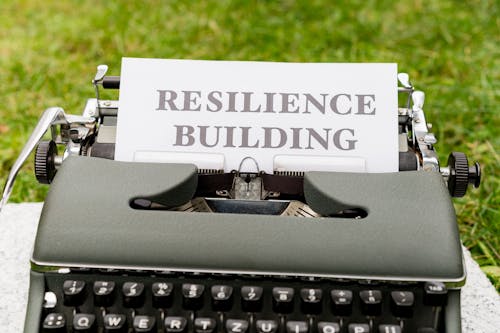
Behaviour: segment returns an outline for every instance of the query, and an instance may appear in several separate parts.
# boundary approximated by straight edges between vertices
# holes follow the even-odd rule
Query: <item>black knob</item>
[[[469,183],[470,183],[475,187],[473,188],[478,188],[480,184],[481,180],[481,168],[479,163],[475,161],[474,165],[469,167]]]
[[[56,143],[52,140],[48,141],[42,141],[38,144],[35,155],[35,161],[34,165],[35,171],[35,175],[39,183],[46,184],[50,184],[52,181],[56,173],[55,161],[55,157],[57,154],[57,147]]]
[[[454,197],[463,197],[465,194],[469,183],[473,185],[476,189],[480,185],[481,177],[481,169],[479,163],[476,162],[473,166],[469,167],[467,158],[465,154],[460,152],[453,152],[449,155],[448,162],[449,172],[450,172],[448,180],[448,187],[450,195]]]

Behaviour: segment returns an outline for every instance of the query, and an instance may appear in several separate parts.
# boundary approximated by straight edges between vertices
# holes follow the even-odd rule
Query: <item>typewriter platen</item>
[[[400,173],[376,174],[280,171],[274,174],[199,170],[193,165],[118,162],[113,160],[118,102],[99,99],[99,87],[119,89],[120,77],[106,76],[107,66],[100,65],[93,81],[97,97],[88,101],[81,116],[66,115],[61,108],[51,108],[45,111],[7,180],[0,206],[7,201],[17,172],[32,150],[36,148],[35,171],[38,181],[52,185],[42,212],[32,259],[31,280],[25,332],[126,332],[331,333],[460,332],[460,288],[465,281],[459,236],[450,196],[463,196],[469,184],[479,186],[481,176],[479,163],[469,166],[464,153],[451,153],[446,167],[440,166],[434,147],[436,141],[423,114],[424,94],[414,90],[406,74],[397,75],[401,85],[397,90],[408,98],[399,111],[399,141]],[[40,141],[49,128],[53,140]]]

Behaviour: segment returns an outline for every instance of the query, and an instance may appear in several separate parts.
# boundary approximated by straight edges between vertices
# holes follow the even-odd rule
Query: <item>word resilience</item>
[[[346,151],[356,149],[356,134],[354,128],[338,128],[326,127],[334,122],[335,117],[359,117],[374,116],[376,112],[376,105],[375,94],[323,93],[319,94],[280,92],[268,92],[260,93],[231,91],[169,90],[157,90],[158,103],[156,111],[200,113],[200,119],[216,113],[229,113],[261,114],[256,116],[261,116],[267,114],[279,114],[281,118],[291,114],[303,114],[304,127],[292,127],[284,128],[276,126],[262,126],[258,127],[244,126],[212,125],[172,124],[175,132],[175,139],[172,145],[183,147],[198,145],[210,148],[216,147],[231,148],[269,148],[312,149],[329,150],[333,148]],[[307,127],[307,115],[317,113],[325,116],[325,127],[320,129]]]

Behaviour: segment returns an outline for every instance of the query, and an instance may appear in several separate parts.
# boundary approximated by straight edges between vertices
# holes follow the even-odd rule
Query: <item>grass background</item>
[[[416,87],[426,92],[425,112],[438,139],[437,149],[442,163],[446,163],[448,152],[463,151],[483,165],[483,183],[479,190],[470,191],[464,199],[454,199],[462,240],[500,291],[500,176],[500,108],[500,13],[498,1],[285,1],[136,1],[5,1],[0,2],[0,180],[3,181],[44,109],[50,106],[61,106],[69,113],[81,113],[86,99],[95,95],[90,82],[99,63],[109,64],[111,75],[119,75],[121,56],[194,59],[249,60],[307,62],[398,62],[400,71],[407,71]],[[36,183],[31,162],[27,163],[20,174],[11,198],[12,202],[43,200],[47,188]],[[107,92],[105,98],[117,98],[117,92]]]

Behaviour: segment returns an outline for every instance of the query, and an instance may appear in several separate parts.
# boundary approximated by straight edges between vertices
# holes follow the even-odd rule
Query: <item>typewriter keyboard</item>
[[[442,331],[443,312],[442,307],[446,304],[447,290],[442,283],[391,284],[387,283],[367,284],[323,280],[218,276],[155,274],[100,272],[84,273],[59,274],[51,273],[46,274],[46,289],[40,325],[42,332],[61,332],[130,333],[134,332],[195,333],[335,333],[339,332],[358,333],[391,333],[410,332],[429,333]]]

